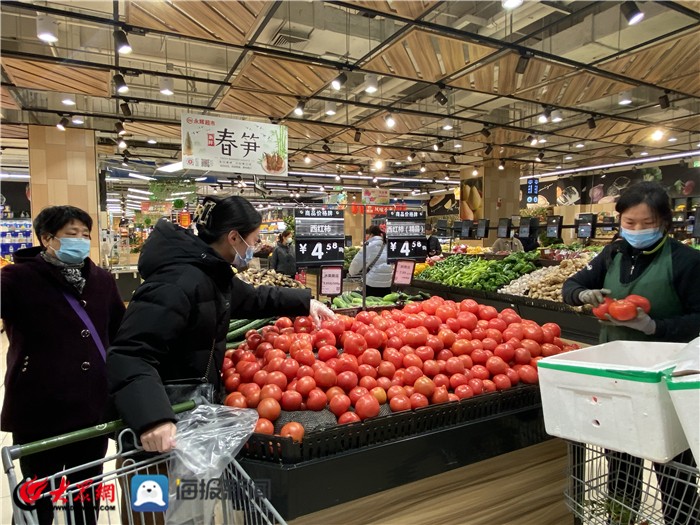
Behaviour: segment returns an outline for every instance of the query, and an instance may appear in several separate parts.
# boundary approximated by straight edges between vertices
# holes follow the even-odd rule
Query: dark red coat
[[[14,265],[5,266],[0,272],[0,313],[10,342],[5,379],[5,395],[1,418],[2,431],[12,432],[26,439],[38,439],[93,425],[100,421],[108,399],[106,366],[91,336],[84,337],[85,326],[63,295],[64,291],[73,294],[82,301],[106,348],[117,331],[125,310],[113,277],[87,258],[83,272],[86,282],[82,295],[66,281],[58,269],[41,259],[39,247],[16,252]]]

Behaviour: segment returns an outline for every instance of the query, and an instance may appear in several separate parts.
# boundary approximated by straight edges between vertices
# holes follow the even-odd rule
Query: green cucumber
[[[227,342],[226,346],[226,350],[232,349],[236,349],[239,346],[245,342],[243,341],[237,341],[231,343]]]
[[[242,327],[252,322],[252,320],[250,319],[236,319],[230,321],[228,331],[230,332]]]
[[[252,329],[257,329],[264,326],[268,324],[276,318],[268,318],[266,319],[254,320],[247,324],[235,330],[228,332],[226,338],[227,342],[234,341],[238,340],[244,337],[247,332]]]

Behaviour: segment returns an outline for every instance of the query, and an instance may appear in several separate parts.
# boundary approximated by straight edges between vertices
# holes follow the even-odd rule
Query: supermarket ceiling
[[[623,2],[559,1],[528,2],[507,11],[501,1],[396,1],[312,2],[132,0],[54,2],[2,2],[2,126],[3,165],[26,136],[26,124],[55,125],[64,116],[82,116],[83,124],[68,124],[98,130],[102,159],[120,160],[114,124],[123,119],[130,154],[153,164],[168,164],[180,158],[179,117],[182,110],[285,123],[289,128],[290,169],[327,172],[363,170],[381,159],[386,169],[407,176],[417,175],[422,164],[432,174],[493,162],[513,163],[527,173],[544,153],[537,170],[615,162],[633,157],[690,151],[700,140],[700,1]],[[132,52],[119,54],[117,30],[123,30]],[[629,3],[643,12],[643,20],[629,25]],[[37,37],[40,28],[55,33],[56,41],[48,44]],[[118,93],[115,75],[122,75],[129,93]]]

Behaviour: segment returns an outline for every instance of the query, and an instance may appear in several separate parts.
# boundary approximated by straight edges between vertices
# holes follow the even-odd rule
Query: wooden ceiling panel
[[[622,134],[639,131],[645,128],[645,125],[618,121],[610,119],[602,119],[597,121],[596,129],[589,129],[586,123],[567,129],[561,131],[560,134],[574,138],[599,141],[604,142],[620,142],[614,138]]]
[[[385,144],[396,138],[396,134],[378,132],[361,129],[361,135],[359,143],[355,142],[355,129],[350,129],[340,134],[335,137],[336,140],[349,144],[358,144],[372,146],[379,144]]]
[[[542,103],[573,107],[580,104],[600,99],[607,96],[613,95],[635,87],[631,84],[620,82],[586,72],[581,72],[569,77],[557,80],[543,86],[521,91],[518,95]]]
[[[436,3],[436,0],[418,0],[386,1],[358,0],[353,0],[348,3],[378,11],[385,13],[391,14],[414,20],[418,18],[426,12],[431,7]]]
[[[217,111],[224,111],[244,115],[281,118],[285,117],[296,106],[296,99],[290,97],[286,97],[229,88],[217,107]]]
[[[462,137],[463,140],[470,142],[490,143],[497,145],[526,142],[525,141],[529,133],[501,128],[490,129],[491,134],[488,138],[479,133],[475,133]]]
[[[675,3],[683,6],[698,13],[700,13],[700,1],[696,0],[676,0]]]
[[[364,67],[368,70],[397,75],[404,77],[433,82],[453,74],[466,66],[479,60],[495,52],[495,48],[473,43],[458,39],[441,36],[419,29],[412,29],[370,61]]]
[[[663,87],[664,87],[672,91],[680,92],[695,96],[700,96],[700,72],[696,71],[676,78],[663,81]]]
[[[87,68],[75,67],[52,63],[10,58],[4,58],[2,64],[10,79],[17,86],[26,88],[67,93],[83,94],[104,97],[108,97],[110,93],[110,72]]]
[[[265,7],[267,2],[255,1],[206,1],[192,2],[188,0],[130,0],[126,6],[126,23],[166,31],[170,31],[189,36],[238,44],[244,44],[255,23],[256,19]]]
[[[644,49],[612,60],[601,65],[600,68],[636,79],[687,93],[697,93],[700,74],[700,61],[698,57],[700,50],[700,31],[695,31],[651,46]],[[689,75],[694,75],[693,80],[684,81]]]
[[[179,125],[173,125],[153,123],[143,122],[125,122],[124,126],[127,132],[132,135],[141,135],[146,137],[159,138],[166,138],[181,139],[181,129]]]
[[[288,134],[290,138],[297,139],[317,140],[326,138],[338,132],[340,128],[319,124],[299,122],[292,122],[286,121],[285,124],[288,128]]]
[[[3,85],[0,90],[0,106],[4,109],[21,109],[17,104],[14,98],[11,94],[8,88]]]
[[[668,126],[675,129],[679,129],[696,132],[700,132],[700,115],[697,115],[689,117],[673,120],[668,122]]]
[[[337,76],[337,70],[320,66],[289,60],[274,58],[258,55],[254,55],[253,59],[246,63],[231,84],[235,87],[241,87],[260,90],[273,93],[285,94],[308,97],[315,93]]]
[[[3,124],[1,130],[3,139],[9,138],[16,139],[28,139],[28,130],[26,125]]]

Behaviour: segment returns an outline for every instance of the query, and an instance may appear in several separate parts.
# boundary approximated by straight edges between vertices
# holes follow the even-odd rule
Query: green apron
[[[610,297],[620,299],[632,294],[640,295],[649,299],[651,306],[650,316],[654,319],[663,319],[682,315],[683,311],[681,302],[673,286],[673,273],[671,251],[671,242],[666,238],[660,253],[637,279],[627,284],[622,284],[620,280],[622,253],[615,254],[604,281],[604,287],[612,291]],[[643,332],[625,327],[606,324],[601,327],[600,338],[601,343],[618,340],[647,341],[656,341],[655,335],[647,336]]]

